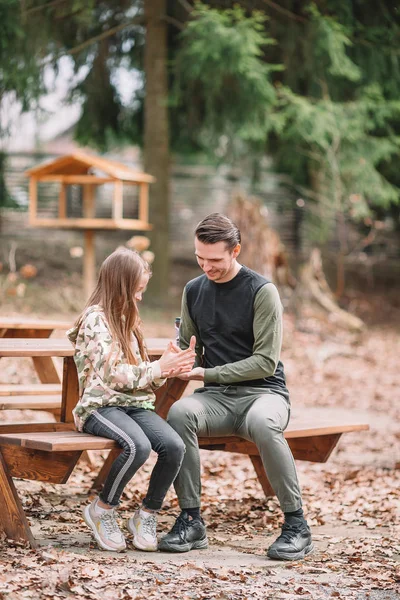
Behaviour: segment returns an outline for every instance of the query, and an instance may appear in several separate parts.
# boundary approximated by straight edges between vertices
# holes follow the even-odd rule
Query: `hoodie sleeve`
[[[86,364],[90,364],[97,375],[108,388],[126,393],[131,393],[149,387],[154,383],[159,385],[161,377],[161,369],[159,361],[143,361],[136,365],[132,365],[121,360],[122,352],[119,344],[113,340],[104,316],[99,312],[91,312],[82,322],[76,342],[76,353],[75,358],[79,374]]]

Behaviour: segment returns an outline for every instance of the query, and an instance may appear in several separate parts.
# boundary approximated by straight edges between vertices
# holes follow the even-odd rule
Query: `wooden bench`
[[[37,544],[32,534],[13,481],[12,477],[56,483],[66,483],[82,453],[89,450],[112,450],[98,475],[97,486],[103,481],[115,456],[121,451],[114,442],[107,439],[76,432],[74,427],[72,411],[77,402],[79,389],[77,373],[73,357],[74,349],[67,339],[0,339],[0,357],[29,357],[34,358],[63,357],[63,370],[61,416],[59,422],[44,423],[0,424],[0,502],[2,509],[0,516],[0,526],[5,532],[8,538],[28,542],[35,548]],[[161,414],[165,415],[169,408],[182,394],[188,383],[177,379],[169,379],[166,385],[157,390],[157,406]],[[169,340],[163,339],[148,339],[147,344],[151,360],[159,358],[166,347]]]
[[[60,413],[61,407],[61,380],[57,366],[52,357],[42,357],[31,357],[34,367],[39,379],[42,383],[29,386],[10,384],[0,384],[0,410],[37,410],[54,413],[57,417]],[[0,317],[0,338],[34,338],[45,339],[50,337],[55,330],[65,331],[71,327],[71,323],[57,320],[50,320],[21,317]],[[1,397],[6,395],[7,399]]]
[[[0,426],[0,502],[3,507],[0,517],[0,524],[9,538],[28,541],[32,546],[36,545],[12,479],[14,477],[58,483],[66,483],[83,451],[92,450],[111,450],[97,478],[94,487],[101,485],[113,461],[121,450],[113,440],[76,432],[73,425],[72,410],[78,398],[78,383],[72,347],[67,340],[17,340],[11,341],[0,340],[0,356],[62,356],[64,360],[61,422]],[[368,424],[333,422],[325,416],[324,409],[302,409],[298,416],[293,418],[284,434],[296,459],[317,462],[326,462],[343,433],[368,429]],[[243,439],[232,437],[200,438],[198,443],[202,449],[243,453],[250,457],[258,478],[266,495],[271,495],[272,491],[262,465],[261,459],[255,445]],[[164,418],[172,404],[180,397],[188,384],[178,379],[171,379],[157,391],[156,410]],[[152,360],[158,358],[166,346],[168,340],[146,340]]]

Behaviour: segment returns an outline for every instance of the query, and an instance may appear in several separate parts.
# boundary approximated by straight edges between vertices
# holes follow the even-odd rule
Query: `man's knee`
[[[190,398],[185,398],[174,403],[170,409],[167,418],[167,422],[177,431],[178,431],[190,424],[194,422],[194,417],[195,415],[193,409],[190,404]]]

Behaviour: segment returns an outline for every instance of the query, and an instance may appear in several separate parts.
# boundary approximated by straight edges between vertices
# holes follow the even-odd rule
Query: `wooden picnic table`
[[[50,320],[28,317],[0,317],[0,338],[49,338],[55,330],[65,331],[71,327],[73,323],[59,320]],[[45,384],[61,384],[61,379],[56,364],[53,360],[53,356],[36,356],[32,358],[35,370],[41,382]]]
[[[111,450],[95,482],[95,488],[103,482],[112,463],[121,450],[113,440],[75,431],[72,411],[77,402],[79,394],[78,378],[73,356],[74,350],[68,339],[2,339],[0,341],[0,357],[62,357],[64,362],[62,390],[61,416],[59,422],[45,423],[5,424],[0,426],[0,510],[0,524],[8,538],[28,542],[34,547],[36,542],[33,536],[12,478],[16,477],[58,483],[66,483],[83,451],[94,450]],[[368,424],[338,418],[334,420],[324,412],[324,408],[316,409],[302,408],[292,420],[284,433],[295,459],[316,462],[326,462],[343,433],[368,430]],[[273,493],[266,475],[256,445],[235,436],[227,437],[199,438],[199,446],[203,449],[242,453],[249,456],[265,494],[270,497]],[[171,377],[156,393],[156,412],[165,418],[171,405],[182,396],[188,382]],[[169,339],[146,339],[149,355],[152,360],[158,359],[166,348]]]

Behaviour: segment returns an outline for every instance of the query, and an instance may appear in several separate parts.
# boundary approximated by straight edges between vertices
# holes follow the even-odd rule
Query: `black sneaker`
[[[277,539],[269,548],[267,552],[267,556],[272,559],[279,560],[298,560],[303,558],[308,554],[312,552],[314,548],[312,541],[310,529],[305,520],[303,519],[294,518],[291,522],[284,522],[281,535]]]
[[[195,549],[204,549],[208,548],[208,541],[206,533],[206,528],[203,519],[191,519],[189,515],[184,511],[180,514],[170,532],[161,539],[158,545],[158,549],[162,551],[173,552],[186,552]]]

